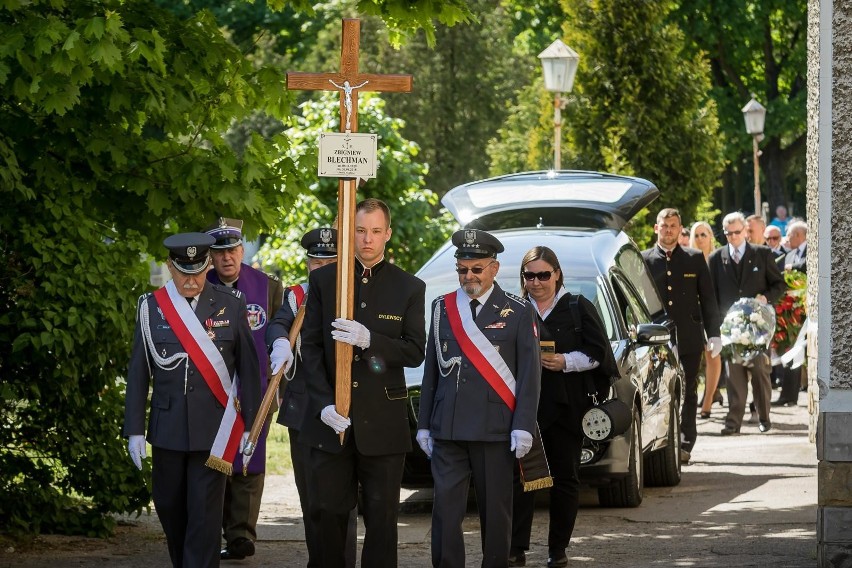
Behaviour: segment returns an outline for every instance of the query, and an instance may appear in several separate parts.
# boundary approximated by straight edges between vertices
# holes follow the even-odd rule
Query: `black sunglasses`
[[[742,233],[743,229],[739,230],[733,231],[724,230],[723,232],[725,236],[736,235],[740,235],[738,234]]]
[[[530,281],[537,279],[541,282],[549,281],[552,275],[556,271],[546,271],[536,272],[526,271],[521,274],[525,280]]]
[[[474,267],[470,268],[466,267],[456,267],[456,272],[460,275],[466,275],[470,270],[473,274],[477,275],[481,274],[487,267],[494,263],[493,260],[483,267]]]

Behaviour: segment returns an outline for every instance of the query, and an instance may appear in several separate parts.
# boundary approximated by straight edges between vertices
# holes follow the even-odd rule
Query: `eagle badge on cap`
[[[191,246],[186,249],[187,255],[191,260],[195,257],[197,250],[195,246]]]
[[[227,228],[228,226],[227,222],[226,222],[224,217],[220,217],[219,220],[219,227],[222,228]]]
[[[476,242],[476,234],[475,230],[469,230],[465,231],[465,240],[467,244],[472,244]]]
[[[320,232],[320,238],[322,242],[327,244],[327,243],[331,242],[332,238],[332,231],[329,229],[322,229]]]

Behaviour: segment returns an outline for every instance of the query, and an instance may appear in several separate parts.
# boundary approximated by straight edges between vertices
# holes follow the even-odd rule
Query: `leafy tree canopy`
[[[251,60],[226,34],[210,10],[180,12],[147,0],[0,0],[0,189],[5,205],[0,212],[0,246],[6,260],[0,268],[0,363],[3,424],[0,435],[0,531],[25,532],[48,531],[105,534],[112,528],[111,512],[138,510],[148,504],[147,471],[140,473],[132,467],[120,436],[125,371],[137,296],[146,289],[148,257],[163,257],[162,237],[179,230],[198,230],[221,211],[245,219],[248,235],[277,224],[280,210],[292,205],[308,184],[289,153],[289,140],[281,133],[266,139],[255,133],[247,136],[237,153],[223,136],[231,124],[261,114],[286,121],[292,104],[281,71]],[[362,8],[389,18],[400,33],[466,17],[463,3],[456,0],[374,0],[361,2]],[[276,0],[270,7],[309,10],[308,2]]]

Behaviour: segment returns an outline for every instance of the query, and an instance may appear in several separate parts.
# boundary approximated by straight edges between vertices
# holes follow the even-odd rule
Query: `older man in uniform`
[[[216,240],[205,233],[187,233],[170,236],[163,243],[169,250],[168,267],[173,279],[157,291],[140,297],[132,352],[127,379],[124,433],[129,439],[128,448],[134,464],[141,469],[146,450],[144,432],[149,390],[153,379],[147,439],[153,447],[152,464],[153,501],[165,533],[173,567],[218,566],[220,535],[225,488],[235,455],[244,445],[260,404],[258,359],[248,323],[245,299],[240,291],[206,283],[205,272],[209,266],[209,248]]]
[[[210,248],[214,270],[207,272],[208,281],[241,291],[245,297],[249,322],[259,360],[260,381],[262,392],[266,392],[269,376],[269,363],[265,343],[265,333],[269,320],[282,304],[284,289],[279,279],[243,263],[244,251],[242,230],[243,220],[220,217],[216,223],[205,231],[217,240]],[[256,530],[265,478],[266,439],[270,426],[265,423],[247,469],[247,474],[243,476],[243,455],[238,455],[234,464],[238,474],[229,478],[226,487],[223,521],[223,530],[226,546],[219,552],[223,560],[242,559],[255,553]]]
[[[506,566],[510,553],[514,462],[526,455],[532,446],[541,382],[540,350],[534,308],[525,300],[502,290],[495,280],[500,267],[496,255],[505,249],[497,238],[481,230],[459,230],[453,236],[460,289],[434,300],[421,393],[417,438],[418,444],[431,459],[434,482],[434,501],[432,519],[432,564],[448,568],[465,566],[465,551],[462,527],[471,475],[474,481],[482,533],[483,567]]]
[[[681,412],[681,431],[683,436],[681,458],[682,462],[688,462],[697,437],[697,427],[696,422],[698,373],[702,355],[705,351],[705,338],[714,358],[721,352],[720,321],[713,284],[707,264],[701,251],[679,245],[677,237],[683,227],[678,209],[665,208],[658,214],[654,228],[657,238],[656,245],[642,253],[664,302],[667,312],[675,323],[678,354],[684,367],[685,389]]]
[[[308,484],[312,478],[309,463],[311,446],[300,442],[299,434],[306,412],[308,401],[305,377],[297,360],[294,367],[285,375],[286,381],[282,381],[280,388],[281,404],[277,422],[288,428],[291,460],[303,515],[305,538],[308,551],[308,568],[321,566],[323,541],[320,529],[320,513],[316,506],[310,506]],[[289,287],[285,292],[284,303],[275,315],[266,332],[267,346],[271,352],[273,370],[280,368],[284,361],[293,359],[290,337],[292,326],[308,292],[308,281]],[[318,268],[337,261],[337,230],[329,227],[321,227],[308,232],[301,238],[301,246],[305,249],[308,274]],[[346,543],[345,564],[346,568],[354,568],[357,548],[357,509],[352,509]],[[298,338],[294,344],[298,347]]]
[[[708,260],[720,314],[726,314],[732,305],[741,298],[755,298],[762,303],[775,303],[787,288],[769,247],[753,245],[746,241],[746,225],[742,213],[735,212],[724,216],[723,227],[728,244],[712,252]],[[743,418],[750,374],[754,399],[759,421],[759,432],[766,432],[771,429],[770,410],[771,387],[770,378],[770,361],[767,353],[759,355],[753,359],[749,367],[733,361],[727,361],[729,409],[721,435],[739,434]]]
[[[344,566],[348,527],[351,511],[356,504],[359,483],[363,494],[365,535],[360,564],[371,568],[397,566],[397,524],[400,490],[405,454],[412,447],[407,418],[407,393],[403,367],[418,367],[423,360],[425,340],[425,283],[384,259],[385,244],[391,237],[391,219],[387,205],[376,199],[366,199],[356,205],[355,224],[356,272],[354,286],[355,309],[353,319],[336,318],[336,266],[326,266],[311,272],[302,337],[300,371],[306,377],[310,403],[299,437],[300,441],[311,446],[310,467],[312,474],[310,502],[320,508],[324,567]],[[351,405],[349,417],[341,416],[335,409],[336,341],[351,344],[354,349],[351,371]],[[339,434],[346,432],[341,446]]]

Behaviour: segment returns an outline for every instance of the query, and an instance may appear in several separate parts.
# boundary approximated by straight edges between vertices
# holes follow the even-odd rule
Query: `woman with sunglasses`
[[[723,406],[723,399],[721,393],[717,389],[720,378],[722,366],[721,354],[713,357],[711,349],[707,349],[705,353],[705,391],[702,399],[700,416],[703,420],[710,418],[712,403],[717,402]],[[689,246],[702,252],[706,261],[711,253],[717,248],[712,229],[709,224],[703,221],[698,221],[691,226]]]
[[[573,531],[579,505],[579,471],[582,440],[581,417],[591,404],[585,385],[586,374],[590,374],[596,386],[608,387],[610,377],[617,375],[618,371],[609,340],[596,310],[590,301],[580,296],[574,296],[563,288],[563,276],[557,256],[549,247],[538,246],[527,252],[522,261],[520,277],[523,296],[531,302],[540,319],[540,337],[544,346],[549,341],[554,347],[553,352],[542,354],[541,392],[538,409],[538,424],[554,483],[550,495],[550,518],[548,538],[548,568],[568,566],[566,551]],[[516,475],[510,566],[525,566],[525,552],[529,547],[534,508],[535,492],[524,492]],[[582,332],[577,334],[571,305],[573,297],[577,300]]]

